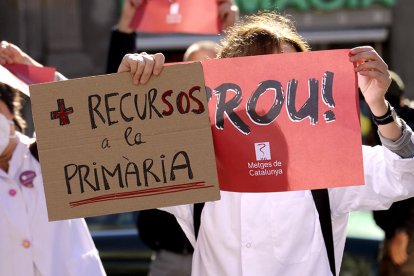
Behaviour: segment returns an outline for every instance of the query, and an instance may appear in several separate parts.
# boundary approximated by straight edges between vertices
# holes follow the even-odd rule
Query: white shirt
[[[76,219],[52,222],[48,222],[47,211],[39,162],[29,153],[28,146],[29,140],[26,136],[18,135],[20,141],[15,150],[11,159],[8,174],[0,169],[0,275],[15,276],[29,276],[33,275],[52,276],[84,276],[93,276],[106,275],[84,219]],[[36,175],[33,181],[33,187],[24,187],[20,178],[22,172],[33,171]]]
[[[281,275],[286,276],[309,275],[316,276],[332,275],[330,269],[316,208],[310,191],[298,191],[274,193],[238,193],[221,191],[221,200],[206,203],[202,212],[199,236],[195,245],[193,222],[193,205],[186,205],[164,208],[167,211],[174,214],[191,242],[195,247],[192,275],[199,276],[217,275],[222,276],[263,276]],[[366,185],[329,189],[337,273],[339,273],[346,237],[349,212],[359,210],[386,209],[391,203],[414,195],[414,159],[402,159],[385,148],[379,146],[374,148],[363,147],[364,167]],[[353,172],[344,170],[344,174]]]

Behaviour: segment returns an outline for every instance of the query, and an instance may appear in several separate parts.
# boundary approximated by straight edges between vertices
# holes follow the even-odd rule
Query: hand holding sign
[[[152,74],[156,76],[161,73],[165,60],[164,54],[158,53],[153,55],[149,55],[146,53],[142,53],[140,54],[129,54],[125,55],[118,69],[118,73],[123,72],[130,72],[133,80],[134,84],[145,84],[149,79]]]
[[[13,44],[6,41],[1,41],[0,44],[0,65],[11,64],[22,64],[31,65],[39,67],[42,67],[42,65],[36,61],[24,52],[17,46]]]
[[[387,107],[384,103],[385,95],[391,83],[391,79],[387,64],[382,59],[372,47],[368,46],[354,48],[350,52],[350,60],[356,63],[355,72],[358,72],[358,81],[360,89],[366,101],[369,105],[374,115],[380,116],[386,112]]]

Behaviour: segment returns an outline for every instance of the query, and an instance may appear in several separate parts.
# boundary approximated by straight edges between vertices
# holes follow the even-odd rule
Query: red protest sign
[[[201,1],[185,0],[143,0],[141,5],[137,9],[135,14],[130,24],[130,27],[142,32],[157,33],[186,33],[209,34],[218,34],[220,31],[218,12],[218,8],[216,0],[205,0]]]
[[[210,60],[202,61],[207,89],[210,93],[209,109],[221,190],[241,192],[265,192],[313,189],[364,184],[359,116],[357,105],[356,78],[353,68],[353,64],[349,62],[348,49],[316,52],[285,54]]]

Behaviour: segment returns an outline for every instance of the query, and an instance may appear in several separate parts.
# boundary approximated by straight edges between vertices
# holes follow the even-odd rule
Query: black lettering
[[[322,80],[322,98],[324,103],[329,107],[335,108],[335,102],[333,96],[333,83],[334,73],[332,72],[326,71],[328,72],[325,72],[323,77]],[[324,112],[323,116],[326,122],[336,121],[335,114],[332,110],[327,110],[329,111]]]
[[[100,190],[99,183],[95,184],[96,186],[88,180],[88,178],[90,171],[89,166],[85,165],[78,165],[79,180],[80,184],[81,193],[84,193],[84,183],[86,183],[93,191],[97,191]],[[84,173],[82,172],[84,169]]]
[[[135,178],[134,179],[137,186],[141,186],[141,183],[139,175],[139,171],[138,166],[134,163],[129,161],[126,167],[125,178],[125,184],[127,188],[128,186],[128,175],[130,175]],[[131,167],[131,171],[130,169]]]
[[[151,159],[145,159],[143,163],[143,170],[145,182],[145,186],[148,186],[148,174],[151,174],[155,180],[156,182],[160,182],[160,180],[158,176],[151,171],[151,169],[153,165],[153,160]]]
[[[193,179],[193,173],[191,168],[190,161],[188,155],[185,151],[178,151],[174,156],[172,161],[171,168],[170,180],[173,181],[176,179],[175,172],[175,170],[187,169],[188,177],[189,179]],[[184,163],[180,164],[175,164],[176,161],[179,156],[182,156],[184,159]]]
[[[78,170],[77,169],[77,165],[75,164],[67,164],[69,165],[65,165],[64,168],[65,180],[67,188],[67,193],[72,195],[71,188],[70,182],[72,178],[76,176]],[[70,173],[68,172],[71,167],[74,168],[73,172]]]
[[[147,94],[144,95],[144,100],[143,109],[142,113],[140,113],[138,103],[138,94],[135,94],[134,97],[134,103],[135,109],[140,120],[144,120],[146,118],[147,106]]]
[[[97,128],[97,125],[96,125],[94,113],[101,119],[103,123],[106,123],[105,119],[99,111],[98,108],[101,102],[101,98],[99,95],[95,94],[93,95],[88,96],[88,105],[90,120],[92,130],[93,129]],[[97,101],[94,105],[93,103],[93,99],[96,99]]]
[[[247,103],[246,110],[248,115],[252,121],[258,124],[263,125],[267,125],[274,121],[280,113],[283,106],[284,99],[283,94],[283,89],[281,83],[277,81],[272,80],[268,80],[262,82],[256,90],[251,96]],[[275,95],[274,101],[268,112],[265,115],[261,116],[256,112],[257,103],[261,95],[267,91],[272,89]]]
[[[105,105],[107,114],[108,124],[109,126],[113,124],[118,123],[118,121],[112,121],[110,115],[111,112],[117,110],[113,107],[110,107],[109,102],[109,98],[119,95],[119,93],[110,93],[105,95]]]
[[[120,103],[120,112],[121,116],[125,122],[129,122],[133,120],[135,118],[133,117],[129,117],[126,115],[125,115],[123,107],[123,102],[125,98],[126,100],[126,98],[131,96],[131,93],[126,93],[121,96]]]
[[[288,82],[287,95],[287,108],[288,114],[291,120],[295,122],[301,121],[307,117],[311,118],[310,119],[311,125],[315,125],[318,121],[318,81],[314,79],[309,79],[308,87],[309,89],[309,97],[303,105],[297,112],[296,107],[296,96],[298,81],[293,79]]]
[[[216,128],[222,130],[224,127],[224,113],[226,113],[232,124],[240,131],[244,134],[250,134],[250,129],[248,125],[244,123],[241,119],[234,111],[239,105],[242,99],[242,94],[241,89],[238,85],[230,83],[224,83],[215,89],[214,92],[218,97],[216,109],[216,123],[215,121]],[[230,90],[235,93],[235,96],[227,102],[226,101],[227,90]]]
[[[141,134],[142,133],[137,133],[135,134],[133,142],[131,142],[129,141],[129,137],[132,132],[132,127],[129,127],[125,130],[124,135],[125,140],[129,146],[139,145],[146,142],[142,141]]]
[[[148,92],[149,105],[150,109],[150,118],[152,118],[152,111],[153,111],[157,114],[159,118],[162,118],[162,116],[161,114],[154,105],[155,100],[157,95],[157,90],[154,88]]]
[[[114,169],[113,172],[110,171],[103,166],[101,166],[101,170],[103,178],[103,182],[104,184],[105,190],[109,190],[110,188],[109,181],[108,183],[107,175],[111,176],[109,177],[115,177],[117,174],[118,178],[118,182],[120,187],[123,188],[124,186],[122,178],[121,169],[120,164],[117,164]]]

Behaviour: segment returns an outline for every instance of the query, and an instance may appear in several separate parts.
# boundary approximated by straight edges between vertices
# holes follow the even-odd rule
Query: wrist
[[[386,98],[382,98],[382,99],[371,101],[366,100],[367,103],[372,113],[375,117],[380,117],[384,116],[387,112],[389,108],[389,102],[384,99]]]
[[[377,116],[374,114],[373,113],[372,118],[374,122],[377,126],[380,125],[386,125],[390,123],[398,121],[397,120],[397,116],[393,107],[387,102],[386,101],[387,107],[387,111],[380,116]]]
[[[126,33],[130,34],[134,32],[134,29],[130,28],[129,25],[131,21],[131,19],[123,19],[121,18],[118,24],[118,31],[125,33]]]

